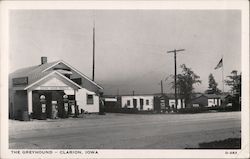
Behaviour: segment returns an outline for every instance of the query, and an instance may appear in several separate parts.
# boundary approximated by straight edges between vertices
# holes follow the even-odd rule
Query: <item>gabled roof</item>
[[[47,63],[40,65],[33,66],[20,69],[19,69],[15,71],[9,75],[10,79],[24,77],[28,77],[28,83],[26,86],[26,87],[32,84],[41,79],[49,74],[53,72],[54,71],[49,69],[52,68],[57,65],[57,64],[62,63],[70,68],[80,75],[84,78],[91,82],[93,84],[97,86],[98,88],[103,89],[102,87],[95,82],[89,79],[88,77],[65,62],[61,60],[60,61],[56,61]]]
[[[222,94],[220,98],[223,100],[224,100],[224,99],[229,97],[229,98],[233,96],[230,94],[223,94],[223,96]]]
[[[199,95],[192,97],[191,100],[195,100],[201,98],[202,97],[209,98],[204,94],[199,94]]]
[[[69,79],[68,78],[57,71],[50,71],[50,73],[43,77],[31,84],[30,84],[25,88],[24,89],[26,90],[38,83],[42,81],[50,76],[54,74],[56,74],[63,78],[65,80],[69,82],[75,86],[79,88],[83,88],[81,86]]]
[[[57,65],[57,64],[62,63],[67,66],[73,70],[77,73],[81,75],[81,76],[85,78],[93,84],[100,88],[100,89],[104,89],[102,87],[95,82],[93,81],[88,77],[73,67],[64,61],[63,60],[59,60],[61,61],[58,61],[52,65],[42,71],[43,72],[44,72]]]
[[[221,96],[222,95],[212,94],[203,94],[210,99],[216,98],[220,98]]]

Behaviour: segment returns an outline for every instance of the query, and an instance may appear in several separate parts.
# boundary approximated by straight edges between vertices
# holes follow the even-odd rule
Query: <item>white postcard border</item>
[[[225,158],[242,158],[249,157],[249,9],[248,1],[231,0],[233,1],[153,1],[78,1],[4,1],[0,2],[1,8],[1,35],[3,35],[1,39],[1,97],[0,95],[1,103],[1,150],[1,158],[77,158],[151,158]],[[242,121],[241,125],[242,131],[242,150],[164,150],[130,150],[98,149],[96,154],[88,154],[88,151],[96,151],[94,150],[81,150],[83,154],[67,154],[66,150],[51,150],[53,154],[44,155],[26,154],[22,154],[23,150],[19,150],[21,154],[15,154],[9,149],[8,138],[8,76],[9,64],[8,57],[9,35],[8,37],[9,30],[8,21],[9,23],[8,11],[12,9],[146,9],[183,9],[187,10],[200,9],[240,9],[242,13],[242,80],[243,84],[242,88],[242,105],[243,105],[241,113]],[[230,151],[238,152],[235,154],[225,154]],[[71,149],[70,151],[80,151]],[[60,152],[65,153],[65,154],[60,154]],[[46,149],[45,151],[51,151]],[[37,150],[42,151],[44,150]]]

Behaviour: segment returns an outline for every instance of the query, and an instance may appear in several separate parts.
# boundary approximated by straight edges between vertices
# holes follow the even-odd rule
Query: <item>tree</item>
[[[241,96],[241,74],[238,75],[238,72],[235,70],[232,71],[230,76],[226,76],[230,79],[229,80],[225,80],[225,83],[232,88],[231,89],[231,90],[233,94],[240,94]]]
[[[201,78],[191,70],[192,69],[185,66],[187,65],[183,64],[179,67],[182,68],[182,73],[177,75],[177,89],[179,90],[179,94],[181,98],[185,100],[185,104],[188,105],[190,104],[191,100],[191,96],[193,92],[195,83],[196,84],[200,84],[202,82],[198,79]],[[174,82],[172,82],[173,88],[175,87]]]
[[[238,72],[235,70],[232,71],[230,76],[226,76],[230,79],[224,81],[226,84],[231,87],[231,91],[233,94],[234,99],[233,102],[233,107],[238,110],[239,108],[240,110],[240,105],[241,105],[240,101],[241,97],[241,72],[239,75]]]
[[[210,73],[208,79],[209,77],[209,83],[208,90],[206,90],[206,93],[213,94],[217,94],[222,93],[220,92],[222,91],[217,88],[218,84],[215,80],[213,74]]]

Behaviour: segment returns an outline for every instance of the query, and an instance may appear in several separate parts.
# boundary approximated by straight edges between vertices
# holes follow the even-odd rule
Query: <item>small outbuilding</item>
[[[192,98],[191,102],[193,107],[208,107],[221,106],[221,97],[220,95],[212,94],[202,94],[196,97]]]
[[[121,107],[124,108],[136,108],[140,111],[141,109],[141,111],[145,110],[146,111],[150,110],[154,110],[154,95],[128,95],[126,96],[121,96]]]

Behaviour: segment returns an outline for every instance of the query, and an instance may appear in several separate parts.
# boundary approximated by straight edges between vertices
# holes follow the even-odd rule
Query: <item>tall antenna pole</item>
[[[163,95],[163,81],[161,79],[161,95]]]
[[[95,78],[95,18],[94,16],[93,29],[93,65],[92,72],[93,70],[92,75],[92,79],[94,82]]]
[[[184,51],[184,49],[175,50],[177,49],[171,51],[167,51],[167,53],[174,53],[174,57],[175,67],[175,77],[174,75],[175,79],[174,78],[175,83],[174,81],[175,87],[175,106],[177,111],[178,100],[177,102],[177,82],[176,81],[177,69],[176,54],[177,52]]]
[[[223,67],[224,63],[223,60],[224,62],[223,56],[222,54],[222,89],[223,87],[222,91],[223,91],[222,93],[224,93],[224,67],[224,65]]]

